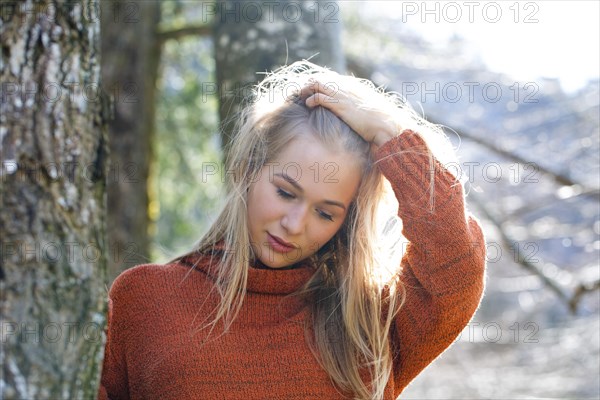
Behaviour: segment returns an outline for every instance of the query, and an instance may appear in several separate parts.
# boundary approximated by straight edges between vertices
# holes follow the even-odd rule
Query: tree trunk
[[[222,146],[227,150],[234,123],[233,116],[239,111],[241,103],[251,86],[259,82],[264,76],[256,73],[274,70],[280,66],[304,59],[308,59],[317,64],[329,67],[341,73],[345,72],[345,63],[341,43],[341,18],[337,2],[333,1],[320,2],[316,1],[286,1],[275,2],[218,1],[213,9],[215,16],[214,35],[217,81],[220,100],[219,114],[223,125],[222,134]]]
[[[109,278],[111,282],[122,271],[137,264],[149,262],[150,250],[149,230],[151,222],[148,210],[150,202],[148,184],[150,173],[155,112],[155,84],[158,72],[160,48],[157,39],[157,29],[160,18],[160,1],[128,1],[102,1],[101,31],[102,35],[102,74],[105,92],[113,97],[113,118],[109,126],[109,138],[112,167],[108,178],[108,213],[107,228],[109,240]]]
[[[2,232],[0,282],[0,314],[2,353],[1,397],[6,399],[61,398],[93,398],[96,394],[103,351],[102,334],[105,325],[106,273],[105,232],[107,157],[106,127],[107,105],[100,94],[99,35],[98,3],[94,1],[62,2],[40,0],[24,2],[2,2],[0,33],[2,49],[0,135],[2,161],[0,227]]]

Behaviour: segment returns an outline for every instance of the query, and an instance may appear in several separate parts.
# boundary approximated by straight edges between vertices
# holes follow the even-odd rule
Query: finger
[[[307,106],[312,108],[316,106],[323,106],[327,108],[333,108],[340,101],[322,93],[315,93],[307,98],[306,103]]]
[[[321,81],[314,79],[309,80],[308,87],[310,87],[313,92],[319,92],[331,97],[336,97],[340,92],[338,85],[334,82]]]
[[[315,92],[315,91],[311,84],[307,84],[301,88],[299,95],[301,99],[306,99],[316,93]]]

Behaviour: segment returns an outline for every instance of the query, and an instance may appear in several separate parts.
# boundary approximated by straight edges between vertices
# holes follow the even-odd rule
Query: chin
[[[305,258],[294,259],[289,256],[284,255],[279,253],[274,253],[274,256],[270,259],[266,259],[260,256],[258,260],[260,265],[270,269],[291,269],[300,266]]]
[[[282,253],[274,251],[269,245],[263,243],[262,245],[255,247],[253,246],[257,261],[256,263],[258,267],[273,269],[293,268],[298,266],[308,257],[303,257],[302,250],[292,251],[288,253]]]
[[[297,266],[298,262],[292,262],[281,259],[282,260],[267,260],[259,259],[259,265],[270,269],[282,269]]]

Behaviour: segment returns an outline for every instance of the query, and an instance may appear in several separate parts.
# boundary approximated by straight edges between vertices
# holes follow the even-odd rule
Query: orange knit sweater
[[[204,332],[190,334],[218,304],[219,294],[210,291],[212,279],[209,263],[201,257],[195,270],[189,267],[195,260],[189,258],[168,265],[142,265],[126,270],[114,281],[109,294],[109,319],[99,398],[104,399],[339,399],[343,398],[305,343],[303,324],[307,311],[296,297],[283,297],[302,286],[315,271],[306,263],[297,268],[285,270],[261,269],[249,264],[247,291],[240,313],[228,333],[201,346]],[[399,215],[403,221],[403,233],[410,242],[402,261],[402,279],[407,290],[406,301],[395,321],[391,334],[392,346],[397,350],[392,373],[383,399],[395,399],[411,380],[451,344],[466,325],[478,307],[484,287],[485,246],[482,232],[476,221],[466,213],[462,186],[436,161],[435,188],[435,209],[429,211],[429,159],[418,152],[426,145],[416,133],[406,129],[402,134],[388,141],[377,150],[376,157],[382,160],[378,167],[391,183],[399,203]],[[222,327],[220,322],[213,335]]]

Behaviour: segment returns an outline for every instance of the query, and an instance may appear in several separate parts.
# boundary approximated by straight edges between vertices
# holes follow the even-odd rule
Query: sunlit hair
[[[387,258],[383,252],[392,250],[381,245],[381,227],[377,220],[380,207],[390,195],[389,184],[374,163],[369,144],[333,113],[324,107],[307,108],[300,90],[311,77],[355,97],[363,108],[376,110],[386,115],[400,127],[413,129],[425,138],[430,148],[436,147],[435,142],[446,143],[439,129],[423,120],[397,96],[385,92],[368,81],[338,74],[304,60],[282,68],[268,75],[256,88],[254,97],[241,112],[226,160],[227,178],[226,199],[218,217],[190,254],[199,253],[210,254],[210,262],[218,264],[215,288],[221,299],[213,320],[200,329],[211,326],[209,335],[221,319],[226,333],[240,309],[246,292],[249,262],[256,261],[250,241],[247,219],[247,194],[252,182],[256,180],[265,164],[275,159],[298,134],[311,135],[330,149],[351,154],[363,171],[357,194],[350,206],[345,221],[332,239],[307,260],[315,269],[315,273],[295,295],[304,299],[311,310],[311,319],[305,327],[307,344],[340,391],[359,399],[381,399],[392,369],[392,353],[389,343],[389,334],[393,321],[404,300],[404,289],[399,279],[400,267],[396,265],[385,278],[381,279]],[[218,242],[223,242],[226,251],[214,252]],[[432,166],[434,158],[428,154]],[[443,154],[435,155],[443,159]]]

